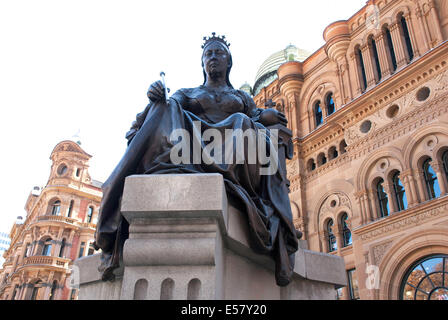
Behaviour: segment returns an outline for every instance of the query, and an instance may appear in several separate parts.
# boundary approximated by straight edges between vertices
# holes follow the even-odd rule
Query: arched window
[[[362,55],[361,49],[358,46],[356,50],[355,48],[355,55],[356,59],[360,78],[361,86],[361,91],[363,92],[366,90],[367,86],[367,80],[365,67]]]
[[[334,234],[332,229],[334,224],[332,219],[330,219],[327,224],[328,241],[329,251],[329,252],[333,252],[337,250],[337,245],[336,238]]]
[[[437,176],[430,163],[433,159],[429,158],[423,163],[423,170],[426,187],[428,195],[428,200],[429,200],[440,197],[441,194],[440,189],[438,182]]]
[[[397,64],[394,47],[393,44],[391,33],[389,29],[390,28],[385,27],[383,32],[384,32],[385,37],[386,41],[386,49],[388,57],[389,60],[392,67],[392,70],[395,72],[397,69]]]
[[[442,159],[444,171],[448,182],[448,151],[447,151],[442,155]]]
[[[448,300],[448,255],[434,255],[425,258],[413,264],[406,273],[402,281],[400,293],[400,299],[405,300]]]
[[[400,173],[401,172],[396,172],[392,178],[394,193],[395,198],[397,205],[397,211],[401,211],[406,210],[408,205],[405,191],[404,187],[399,177]]]
[[[42,252],[43,257],[44,256],[50,256],[51,254],[52,244],[52,240],[53,239],[49,238],[44,242]]]
[[[309,160],[308,161],[307,168],[309,172],[314,171],[316,168],[316,164],[314,160],[315,159],[311,159]]]
[[[324,153],[320,153],[317,158],[318,166],[321,166],[327,163],[327,159]]]
[[[52,285],[49,297],[49,300],[54,300],[55,298],[55,297],[57,290],[57,281],[55,280]]]
[[[340,153],[342,154],[346,153],[346,149],[347,145],[345,141],[346,140],[342,140],[339,146]]]
[[[26,246],[25,253],[24,257],[28,257],[32,255],[31,254],[32,247],[31,243],[28,243]]]
[[[407,23],[405,17],[401,14],[399,17],[399,21],[400,31],[405,43],[405,49],[410,62],[411,61],[412,61],[414,57],[414,54],[412,46],[411,40]]]
[[[385,191],[383,186],[384,180],[382,179],[378,182],[376,187],[379,210],[380,217],[384,217],[389,215],[390,210],[389,209],[388,197],[386,192]]]
[[[78,258],[80,258],[84,256],[84,252],[86,244],[85,242],[81,242],[80,248],[78,256]]]
[[[66,245],[66,241],[64,238],[61,243],[60,251],[59,253],[59,257],[64,258],[64,252]]]
[[[40,287],[41,289],[42,284],[40,280],[39,280],[34,283],[31,295],[30,300],[35,300],[38,298],[39,292]]]
[[[69,206],[67,213],[67,217],[71,217],[73,209],[74,204],[74,200],[71,200]]]
[[[19,285],[15,285],[11,300],[16,300],[16,297],[19,290]]]
[[[55,200],[52,206],[51,213],[51,215],[59,215],[60,213],[61,202],[59,200]]]
[[[327,115],[328,116],[334,113],[335,111],[335,105],[332,92],[327,95],[326,101]]]
[[[315,103],[314,108],[314,112],[316,128],[317,127],[323,124],[323,115],[321,107],[321,102],[319,101]]]
[[[338,152],[336,147],[334,146],[330,148],[328,152],[329,158],[329,160],[332,160],[338,157]]]
[[[347,219],[348,221],[348,214],[346,213],[344,213],[341,217],[342,232],[343,238],[343,246],[346,247],[352,244],[352,237],[351,232],[348,226]]]
[[[93,207],[89,206],[87,216],[87,222],[90,223],[92,222],[93,211],[94,211]]]
[[[375,40],[374,40],[373,36],[370,36],[368,42],[369,40],[369,47],[371,54],[372,60],[373,58],[372,64],[373,62],[375,79],[378,83],[380,81],[382,77],[382,73],[379,59],[378,52]]]

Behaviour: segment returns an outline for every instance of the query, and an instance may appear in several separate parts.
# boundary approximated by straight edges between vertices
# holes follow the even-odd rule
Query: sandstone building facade
[[[59,300],[76,299],[77,291],[69,284],[72,262],[77,258],[95,253],[90,245],[94,239],[98,211],[102,195],[101,188],[101,183],[91,179],[88,170],[88,162],[91,157],[77,143],[70,141],[61,141],[53,150],[50,157],[52,161],[51,172],[45,188],[36,187],[30,194],[24,207],[27,213],[26,219],[22,220],[18,219],[12,228],[10,235],[11,241],[9,249],[4,253],[5,262],[0,270],[0,300]]]
[[[257,107],[274,106],[287,115],[295,147],[295,156],[288,164],[288,177],[291,183],[291,200],[295,224],[303,232],[311,250],[329,252],[344,257],[350,286],[338,292],[340,299],[448,299],[448,42],[448,0],[378,0],[369,2],[348,20],[334,22],[324,30],[325,45],[305,59],[290,47],[270,57],[263,65],[265,72],[258,73],[253,90],[246,85],[243,89],[252,91]]]
[[[302,231],[310,249],[342,256],[345,261],[349,285],[338,292],[340,299],[448,299],[448,15],[448,0],[372,0],[347,20],[334,22],[324,30],[325,46],[311,54],[291,46],[271,56],[260,68],[253,88],[247,85],[242,88],[251,92],[258,107],[273,106],[286,114],[292,131],[295,150],[294,158],[287,164],[295,226]],[[53,165],[47,186],[29,197],[26,207],[28,213],[25,223],[16,223],[11,232],[11,247],[5,254],[6,262],[0,272],[0,299],[70,299],[71,292],[66,285],[68,267],[73,259],[87,254],[92,241],[101,194],[100,188],[90,178],[87,172],[89,156],[75,143],[65,141],[58,144],[52,154]]]

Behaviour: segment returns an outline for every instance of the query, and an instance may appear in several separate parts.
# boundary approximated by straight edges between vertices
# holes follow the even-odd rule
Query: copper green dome
[[[267,86],[277,79],[277,71],[280,66],[286,62],[291,61],[297,61],[302,62],[312,54],[302,49],[297,48],[293,45],[289,45],[284,49],[273,54],[265,60],[258,70],[255,80],[253,91],[254,96],[260,92],[262,88]]]

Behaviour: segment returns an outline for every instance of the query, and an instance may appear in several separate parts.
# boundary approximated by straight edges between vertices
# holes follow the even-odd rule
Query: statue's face
[[[206,47],[203,53],[202,59],[202,63],[205,71],[207,75],[212,76],[216,74],[226,74],[230,61],[228,52],[224,46],[218,42],[213,42]]]

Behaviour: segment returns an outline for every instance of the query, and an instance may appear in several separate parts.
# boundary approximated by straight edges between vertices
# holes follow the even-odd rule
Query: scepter
[[[165,73],[162,71],[160,74],[162,83],[164,87],[166,102],[168,105],[169,98],[168,94],[169,90],[166,85],[165,77]]]

